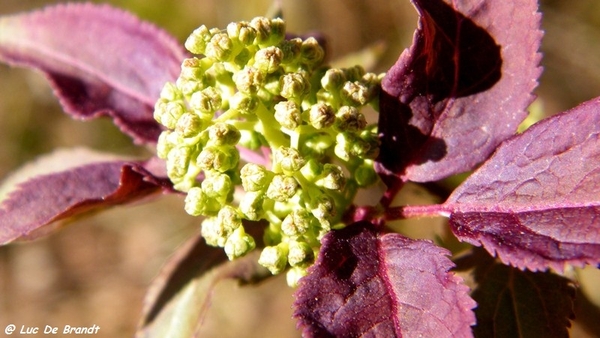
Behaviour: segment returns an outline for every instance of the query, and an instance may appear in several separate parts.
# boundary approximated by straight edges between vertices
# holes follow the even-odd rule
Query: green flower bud
[[[231,206],[225,204],[219,211],[217,215],[217,221],[220,223],[224,233],[228,237],[233,231],[242,226],[242,220],[240,212],[235,208]]]
[[[239,71],[233,75],[233,79],[235,83],[238,90],[244,94],[248,95],[252,95],[257,93],[261,89],[265,82],[265,78],[262,72],[257,69],[253,67],[246,66],[245,68]]]
[[[310,92],[310,83],[304,74],[296,72],[298,73],[289,73],[284,75],[281,79],[281,96],[289,100],[297,101],[301,101],[306,94]]]
[[[187,39],[184,45],[186,49],[192,53],[197,54],[204,54],[206,46],[212,37],[212,35],[208,28],[204,24],[193,31],[191,35]]]
[[[263,17],[257,17],[251,20],[250,25],[257,31],[256,41],[261,47],[266,46],[272,46],[277,44],[284,39],[285,35],[285,23],[281,18],[270,19]]]
[[[225,64],[225,65],[230,72],[234,73],[244,68],[249,62],[252,58],[254,54],[254,52],[249,50],[248,48],[243,48],[235,57],[232,63],[229,63]]]
[[[273,174],[264,167],[264,166],[252,163],[247,163],[242,168],[240,172],[240,176],[242,181],[242,185],[245,191],[250,192],[254,192],[263,191],[267,189],[270,182]]]
[[[257,34],[256,30],[250,26],[248,22],[239,22],[235,23],[230,23],[227,27],[227,33],[230,39],[236,39],[243,45],[248,46],[253,44]]]
[[[353,106],[362,106],[368,103],[373,97],[373,90],[365,85],[359,82],[353,82],[347,81],[344,85],[341,91],[341,95],[345,102]]]
[[[363,76],[364,76],[366,72],[364,68],[359,65],[357,65],[350,68],[344,69],[344,72],[348,81],[352,82],[361,80]]]
[[[354,170],[354,178],[359,186],[364,187],[370,186],[376,182],[378,178],[378,176],[375,170],[371,161],[366,161]]]
[[[195,57],[193,58],[189,58],[184,60],[181,67],[181,73],[178,80],[184,80],[201,81],[203,78],[206,71],[213,63],[213,61],[205,58],[201,59]],[[185,93],[182,89],[182,93],[185,94]],[[181,89],[179,85],[177,86]]]
[[[175,129],[177,124],[178,119],[186,112],[186,108],[181,102],[177,101],[168,101],[164,99],[159,99],[155,105],[154,115],[154,119],[161,124],[170,129]]]
[[[334,153],[341,159],[347,161],[354,157],[364,158],[368,155],[371,149],[371,145],[367,142],[362,139],[355,134],[350,132],[343,132],[336,135],[336,145],[334,149]]]
[[[323,49],[315,38],[311,37],[303,41],[301,48],[301,61],[311,68],[315,68],[320,65],[324,58],[325,53]]]
[[[204,54],[209,58],[221,61],[228,61],[234,52],[234,47],[233,43],[227,34],[228,33],[219,33],[214,35],[213,35],[210,41],[206,46]]]
[[[239,92],[238,92],[230,98],[230,105],[231,109],[235,109],[236,110],[243,114],[253,114],[258,107],[259,101],[255,96],[249,95]]]
[[[271,273],[275,275],[280,273],[284,271],[287,265],[287,259],[288,251],[287,246],[282,243],[276,246],[269,246],[265,247],[262,251],[258,263],[267,268]]]
[[[379,147],[380,143],[378,137],[377,131],[377,127],[378,126],[374,125],[360,133],[360,137],[368,146],[368,151],[361,156],[362,158],[367,159],[375,159],[379,154]]]
[[[227,123],[216,123],[208,128],[209,139],[207,144],[217,146],[225,145],[229,145],[233,146],[237,144],[240,139],[241,135],[238,129],[232,125]]]
[[[263,145],[267,143],[264,141],[264,137],[258,132],[254,131],[240,130],[241,136],[240,140],[238,144],[243,147],[251,150],[255,150],[259,149]]]
[[[284,40],[277,46],[283,51],[283,55],[282,64],[291,64],[295,62],[300,57],[300,53],[302,45],[302,40],[299,38],[295,38],[288,40]]]
[[[321,80],[321,84],[324,89],[330,92],[335,92],[341,89],[344,84],[347,80],[346,81],[346,76],[343,70],[335,68],[326,71]]]
[[[330,226],[330,221],[334,218],[336,214],[335,203],[333,199],[329,196],[324,193],[317,198],[313,200],[310,204],[311,212],[319,221],[323,229],[329,230]]]
[[[183,96],[179,88],[175,85],[173,83],[167,82],[163,87],[160,94],[160,98],[167,101],[173,101],[182,100]]]
[[[228,202],[231,198],[234,190],[234,186],[230,177],[226,174],[214,172],[208,172],[205,177],[201,184],[202,190],[206,197],[215,200],[219,205],[219,209]]]
[[[157,143],[157,156],[162,159],[166,159],[170,151],[174,146],[174,144],[170,142],[169,137],[170,134],[174,132],[170,131],[163,131],[159,136]]]
[[[275,175],[272,180],[267,190],[267,197],[273,200],[281,202],[285,202],[289,200],[296,192],[298,188],[298,183],[293,177],[284,175]]]
[[[202,121],[198,115],[191,113],[186,112],[179,118],[175,127],[175,131],[181,136],[186,138],[196,136],[202,129]]]
[[[215,199],[211,198],[204,192],[202,188],[198,187],[193,187],[189,189],[189,190],[185,199],[185,206],[184,208],[187,213],[193,216],[206,215],[213,213],[220,209],[221,205]]]
[[[336,119],[335,124],[336,128],[340,131],[359,132],[365,128],[367,124],[366,120],[363,114],[359,112],[358,108],[347,106],[342,106],[338,111],[336,115]]]
[[[311,224],[314,219],[308,211],[304,209],[295,209],[289,214],[285,217],[281,225],[281,230],[286,236],[293,237],[299,236],[304,234],[311,228]]]
[[[239,209],[248,220],[252,220],[256,221],[261,219],[263,215],[264,192],[247,192],[241,200],[239,204]]]
[[[333,164],[326,163],[324,164],[322,173],[319,176],[315,183],[319,186],[331,190],[341,190],[344,188],[346,181],[341,167]]]
[[[226,243],[226,239],[221,236],[219,232],[218,221],[217,223],[216,217],[208,217],[203,220],[201,224],[201,235],[205,240],[208,245],[216,247],[221,247]]]
[[[285,174],[290,175],[300,170],[304,166],[306,162],[298,150],[294,148],[281,146],[275,152],[274,157],[274,161]]]
[[[307,269],[303,267],[296,266],[289,269],[286,274],[286,281],[288,285],[289,286],[293,288],[297,287],[300,279],[308,274]]]
[[[319,102],[313,105],[312,104],[309,114],[309,122],[314,128],[318,129],[322,129],[327,128],[333,125],[335,121],[335,113],[332,107],[327,104]]]
[[[224,247],[225,252],[230,260],[236,259],[245,255],[254,249],[256,245],[254,239],[244,231],[244,228],[240,226],[228,237]]]
[[[167,174],[171,180],[175,180],[182,179],[186,175],[188,168],[193,152],[191,147],[183,146],[179,146],[171,149],[168,154],[166,162],[167,166]]]
[[[193,93],[189,101],[190,107],[200,115],[205,114],[205,118],[212,119],[212,117],[217,110],[221,109],[222,103],[222,98],[219,92],[213,87],[209,87],[201,91]]]
[[[196,162],[198,166],[204,170],[215,170],[220,172],[224,172],[236,168],[239,162],[239,151],[233,146],[206,146],[198,156]]]
[[[282,63],[283,57],[283,52],[277,47],[271,46],[257,51],[254,57],[255,60],[254,67],[268,74],[272,73],[279,69],[280,64]]]
[[[298,127],[302,122],[301,111],[297,104],[292,101],[283,101],[275,104],[275,119],[279,122],[281,126],[287,129],[292,130]]]
[[[306,267],[313,263],[314,259],[314,254],[313,250],[308,243],[301,241],[290,241],[288,244],[288,263],[293,267],[295,266]]]

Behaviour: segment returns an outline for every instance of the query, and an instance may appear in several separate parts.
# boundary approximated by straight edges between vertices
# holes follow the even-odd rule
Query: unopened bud
[[[230,177],[226,174],[213,172],[208,172],[205,177],[201,184],[202,190],[207,197],[215,200],[221,206],[225,205],[229,201],[234,189],[234,186],[232,182]]]
[[[197,157],[197,165],[204,170],[215,170],[220,172],[224,172],[236,168],[239,162],[239,151],[233,146],[206,146]]]
[[[359,132],[365,128],[367,124],[366,120],[364,116],[357,108],[349,106],[342,106],[338,111],[336,115],[336,119],[335,124],[336,128],[340,131]]]
[[[240,226],[228,237],[224,247],[225,252],[230,260],[236,259],[245,255],[254,249],[256,245],[254,239],[244,231],[244,227]]]
[[[267,197],[276,201],[285,202],[289,200],[296,192],[298,188],[298,183],[293,177],[284,175],[275,175],[268,187],[267,192]]]
[[[267,268],[271,273],[275,275],[280,273],[284,271],[287,265],[287,259],[288,251],[286,245],[280,244],[276,246],[269,246],[265,247],[261,253],[258,263]]]
[[[296,209],[286,216],[283,221],[281,225],[281,229],[284,234],[291,237],[295,236],[299,236],[305,233],[310,229],[312,220],[315,220],[309,212],[304,209]]]
[[[245,94],[240,92],[238,92],[230,98],[230,105],[231,109],[235,109],[243,114],[253,114],[257,108],[259,103],[258,99],[254,96]]]
[[[217,110],[221,109],[222,103],[222,99],[220,93],[213,87],[209,87],[201,91],[193,93],[190,99],[189,103],[191,108],[198,112],[198,113],[207,115],[211,119],[213,115]]]
[[[199,187],[193,187],[189,189],[189,190],[185,199],[185,211],[189,214],[193,216],[206,215],[213,213],[220,209],[220,204],[215,200],[206,195],[203,190]]]
[[[335,68],[326,71],[321,80],[321,84],[324,89],[328,91],[333,92],[338,91],[343,86],[346,81],[346,76],[343,70]]]
[[[261,219],[263,215],[263,205],[265,192],[247,192],[244,196],[240,202],[239,207],[240,210],[247,219],[256,221]]]
[[[240,139],[241,135],[238,129],[232,125],[227,123],[216,123],[208,128],[208,132],[209,136],[208,145],[213,145],[217,146],[226,145],[236,145]]]
[[[268,46],[277,45],[280,41],[284,39],[285,35],[285,24],[283,20],[278,18],[273,19],[269,19],[264,17],[256,17],[250,22],[250,26],[251,26],[257,31],[256,42],[261,46]]]
[[[242,168],[240,172],[240,177],[242,181],[242,185],[245,191],[250,192],[262,191],[266,189],[271,181],[272,173],[265,168],[264,166],[252,163],[247,163]]]
[[[233,43],[229,37],[226,33],[218,33],[213,36],[208,44],[206,45],[205,52],[206,57],[221,61],[226,61],[232,56],[234,47]]]
[[[268,74],[272,73],[279,69],[279,67],[283,59],[283,52],[277,47],[271,46],[257,51],[254,57],[255,59],[254,67]]]
[[[357,81],[353,82],[347,81],[344,85],[341,91],[341,95],[344,100],[349,104],[356,107],[362,106],[367,104],[373,97],[373,90],[365,85]]]
[[[323,49],[315,38],[311,37],[303,41],[301,48],[301,59],[304,64],[311,68],[315,68],[320,65],[324,58],[325,53]]]
[[[289,100],[300,101],[310,90],[310,84],[303,73],[288,73],[283,76],[281,80],[281,96]]]
[[[302,122],[301,111],[297,104],[292,101],[283,101],[275,104],[275,119],[279,122],[281,126],[287,129],[292,130],[298,127]]]
[[[298,150],[294,148],[281,146],[275,152],[274,161],[285,174],[291,175],[299,170],[303,167],[306,162]]]
[[[191,35],[187,39],[184,44],[186,49],[192,53],[197,54],[204,54],[206,46],[212,37],[212,35],[209,30],[204,24],[193,31]]]
[[[233,75],[233,79],[235,83],[238,90],[244,94],[248,95],[252,95],[257,93],[261,88],[264,84],[265,79],[263,73],[256,68],[247,66]]]
[[[243,45],[248,46],[253,44],[257,34],[255,29],[250,26],[248,22],[236,22],[230,23],[227,27],[227,32],[228,36],[232,39],[236,39]]]
[[[323,170],[316,182],[316,184],[327,189],[332,190],[341,190],[344,188],[346,181],[341,167],[337,165],[327,163],[323,165]]]
[[[292,267],[297,266],[306,267],[313,263],[314,259],[314,254],[313,250],[308,243],[301,241],[290,241],[288,245],[288,262]]]
[[[175,127],[175,131],[183,137],[192,137],[198,134],[202,129],[202,121],[198,115],[191,113],[186,112],[179,118]]]
[[[302,44],[302,39],[298,38],[288,40],[284,40],[279,44],[279,48],[283,51],[283,56],[282,63],[285,64],[290,64],[294,62],[299,58]]]
[[[333,125],[335,121],[335,113],[332,107],[327,104],[319,102],[311,106],[309,114],[309,121],[312,126],[317,129],[322,129],[327,128]]]

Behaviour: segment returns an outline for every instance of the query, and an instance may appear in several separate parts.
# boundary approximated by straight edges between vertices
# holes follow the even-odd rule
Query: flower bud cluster
[[[201,231],[208,244],[224,248],[230,259],[242,256],[255,247],[255,241],[246,231],[242,220],[266,220],[269,224],[264,233],[265,244],[259,262],[275,274],[291,268],[288,275],[291,285],[305,274],[305,269],[313,262],[323,234],[342,225],[340,219],[352,202],[358,188],[373,184],[377,178],[373,168],[373,159],[377,156],[378,146],[375,127],[368,125],[361,109],[370,104],[375,106],[382,76],[366,72],[359,66],[343,70],[323,66],[325,52],[316,39],[285,38],[284,20],[259,17],[249,22],[230,23],[226,30],[212,29],[202,26],[195,30],[184,45],[194,56],[184,61],[178,81],[165,85],[155,106],[154,118],[167,128],[160,136],[157,147],[158,156],[166,160],[168,175],[176,189],[187,193],[184,209],[191,215],[205,216]]]

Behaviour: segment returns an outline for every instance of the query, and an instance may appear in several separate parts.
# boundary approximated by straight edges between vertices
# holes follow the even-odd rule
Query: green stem
[[[256,111],[256,114],[260,121],[255,128],[255,130],[263,135],[271,147],[272,151],[274,151],[280,147],[289,145],[289,141],[286,137],[284,133],[278,128],[279,124],[275,119],[272,113],[268,111],[264,104],[260,103]]]

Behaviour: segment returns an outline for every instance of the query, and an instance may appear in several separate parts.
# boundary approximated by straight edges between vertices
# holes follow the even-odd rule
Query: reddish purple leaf
[[[513,135],[527,114],[525,109],[533,99],[531,92],[537,84],[536,80],[541,72],[538,49],[542,35],[539,29],[540,16],[537,12],[537,0],[498,1],[464,0],[460,1],[412,0],[420,15],[420,22],[411,47],[403,53],[384,79],[381,99],[379,128],[382,142],[379,160],[381,174],[391,180],[434,181],[472,168],[491,154],[500,142]]]
[[[459,239],[477,245],[483,244],[490,253],[496,252],[503,261],[518,267],[536,270],[551,267],[561,270],[565,263],[580,265],[585,263],[600,264],[600,98],[585,103],[565,113],[547,119],[532,126],[525,132],[503,143],[492,157],[451,195],[445,205],[451,213],[450,223],[454,232]]]
[[[471,254],[461,257],[456,263],[459,269],[464,269],[466,262],[473,270],[471,274],[476,284],[471,296],[478,303],[475,312],[477,318],[477,324],[473,329],[475,337],[511,337],[518,338],[533,337],[556,338],[569,337],[570,319],[574,318],[574,311],[575,289],[572,281],[564,277],[551,272],[539,272],[523,271],[499,262],[482,249],[475,247]]]
[[[38,69],[47,76],[66,111],[77,118],[88,119],[104,115],[112,117],[116,125],[138,143],[155,143],[160,132],[160,128],[153,118],[153,106],[165,82],[175,80],[180,71],[180,65],[185,55],[179,44],[164,31],[125,12],[105,5],[79,4],[69,4],[51,7],[38,11],[0,18],[0,61],[15,65]]]
[[[298,319],[304,335],[311,337],[472,337],[470,326],[476,323],[471,309],[476,305],[467,293],[469,288],[461,284],[461,279],[447,271],[454,265],[446,256],[450,252],[423,240],[413,240],[397,234],[380,234],[369,222],[359,222],[340,230],[329,233],[324,239],[318,260],[309,271],[309,275],[301,279],[296,295],[294,316]]]
[[[15,182],[9,179],[3,186],[3,191],[8,188],[11,192],[4,192],[0,210],[0,245],[20,238],[35,238],[52,229],[43,227],[56,221],[93,210],[130,202],[164,190],[171,190],[170,182],[165,178],[155,176],[145,168],[146,162],[118,160],[87,151],[77,150],[68,152],[58,152],[23,169],[20,174],[25,177]],[[51,172],[46,174],[34,173],[41,169]],[[68,164],[71,157],[73,163]]]

